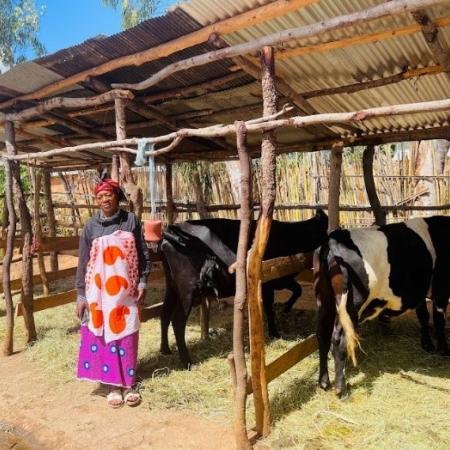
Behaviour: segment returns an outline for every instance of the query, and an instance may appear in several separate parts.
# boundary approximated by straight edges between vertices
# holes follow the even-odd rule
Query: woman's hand
[[[76,308],[76,314],[79,320],[82,320],[84,312],[87,306],[87,302],[85,301],[77,301]]]
[[[136,304],[140,307],[144,306],[145,294],[145,289],[143,288],[138,288],[138,294]]]

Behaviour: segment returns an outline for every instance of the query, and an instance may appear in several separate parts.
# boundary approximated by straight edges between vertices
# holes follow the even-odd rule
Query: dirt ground
[[[70,383],[64,386],[52,387],[36,369],[36,366],[25,359],[23,353],[19,352],[11,357],[0,359],[0,448],[13,448],[2,446],[2,433],[5,437],[9,429],[22,438],[21,445],[27,450],[44,449],[62,449],[66,450],[85,449],[214,449],[233,449],[232,434],[228,424],[219,424],[194,415],[172,411],[153,413],[142,407],[131,408],[125,407],[115,410],[107,406],[103,393],[99,393],[96,384],[84,383]],[[14,383],[9,382],[14,373]]]
[[[149,412],[146,406],[142,405],[135,408],[125,407],[115,410],[107,406],[105,396],[97,384],[73,382],[60,386],[52,386],[39,371],[38,367],[26,358],[23,350],[19,350],[13,356],[5,358],[0,357],[0,450],[13,448],[17,450],[56,449],[60,450],[91,449],[200,449],[233,449],[233,435],[230,423],[219,423],[186,412],[168,411]],[[63,255],[60,259],[60,269],[76,265],[76,258]],[[164,286],[164,280],[160,271],[153,270],[151,286]],[[20,277],[20,265],[16,263],[12,275],[12,279]]]

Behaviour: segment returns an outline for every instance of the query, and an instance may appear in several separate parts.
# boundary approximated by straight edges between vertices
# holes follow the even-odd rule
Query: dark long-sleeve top
[[[95,214],[86,224],[83,229],[80,239],[79,246],[79,257],[75,285],[79,299],[85,299],[85,276],[93,240],[99,237],[111,234],[118,230],[132,232],[135,238],[136,248],[138,257],[139,277],[139,288],[145,288],[151,266],[149,250],[143,237],[141,225],[135,214],[119,209],[119,211],[110,217],[103,217],[100,211]]]

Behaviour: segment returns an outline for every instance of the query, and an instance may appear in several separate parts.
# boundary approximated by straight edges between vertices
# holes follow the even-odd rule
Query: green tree
[[[32,49],[37,56],[41,56],[45,53],[45,49],[43,45],[39,40],[37,35],[40,24],[40,18],[44,9],[38,10],[34,0],[0,0],[0,62],[6,65],[13,65],[22,62],[26,59],[25,54],[26,50]]]
[[[122,18],[122,28],[125,29],[132,27],[149,18],[153,15],[159,2],[158,0],[102,0],[102,4],[116,9],[120,7]]]

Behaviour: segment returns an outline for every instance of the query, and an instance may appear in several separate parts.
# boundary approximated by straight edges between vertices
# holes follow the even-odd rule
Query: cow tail
[[[335,298],[337,311],[338,315],[338,319],[344,331],[346,339],[346,344],[348,357],[352,360],[353,366],[357,365],[356,351],[357,347],[361,348],[360,339],[357,333],[353,322],[348,311],[348,306],[347,304],[350,285],[348,282],[348,277],[346,269],[341,267],[331,249],[329,249],[328,258],[328,271],[330,275],[330,279]]]

